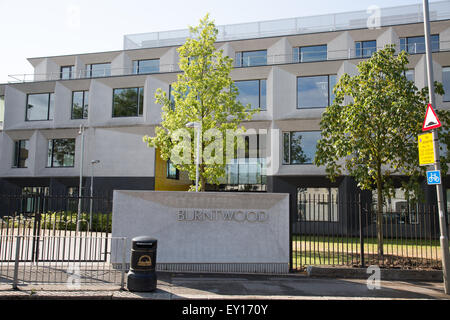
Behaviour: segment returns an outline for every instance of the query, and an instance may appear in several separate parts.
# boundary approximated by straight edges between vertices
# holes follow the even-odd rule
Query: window
[[[236,81],[235,83],[239,91],[238,100],[245,106],[250,103],[251,109],[255,109],[266,110],[266,80],[245,80],[243,81]]]
[[[26,117],[26,121],[45,120],[53,120],[54,100],[54,93],[42,93],[40,94],[27,94]]]
[[[314,160],[316,151],[316,145],[321,136],[321,131],[306,131],[304,132],[283,132],[283,164],[312,164]]]
[[[409,82],[410,81],[415,82],[415,73],[414,69],[409,69],[411,70],[406,70],[405,72],[405,76]]]
[[[249,134],[242,137],[244,138],[245,148],[235,151],[235,154],[233,158],[227,162],[225,169],[225,177],[221,182],[219,190],[228,191],[266,191],[267,179],[266,173],[265,144],[267,138],[267,134]]]
[[[72,102],[71,119],[84,119],[88,118],[88,105],[89,91],[74,91],[72,97]]]
[[[70,138],[68,139],[53,139],[48,141],[48,158],[47,167],[74,167],[75,147],[75,139]]]
[[[373,53],[377,51],[376,44],[376,40],[371,40],[373,41],[359,41],[355,42],[355,57],[360,58],[367,58],[371,57]]]
[[[49,195],[49,187],[22,187],[22,195],[27,195],[40,194]]]
[[[101,77],[110,76],[111,72],[111,70],[110,63],[101,63],[99,64],[90,64],[86,65],[86,77]]]
[[[179,178],[179,170],[175,168],[175,167],[169,159],[167,162],[166,168],[167,167],[166,177],[169,179],[173,179],[178,180]]]
[[[323,188],[299,187],[297,190],[297,199],[298,221],[309,221],[332,222],[338,222],[338,188]]]
[[[297,108],[324,108],[332,104],[334,98],[333,89],[336,83],[337,79],[337,75],[326,75],[322,76],[297,77]]]
[[[235,65],[237,67],[245,67],[254,66],[267,65],[267,50],[260,50],[258,51],[252,51],[236,52]]]
[[[299,47],[293,48],[293,53],[294,61],[292,62],[304,62],[323,61],[327,60],[327,45],[319,45],[315,46]]]
[[[62,66],[60,70],[60,79],[72,79],[74,74],[74,67],[73,65],[71,66]]]
[[[29,140],[19,140],[14,142],[13,164],[12,165],[13,168],[27,168],[28,164],[29,146]]]
[[[133,73],[136,74],[154,73],[158,73],[159,71],[159,66],[160,62],[159,59],[152,59],[150,60],[137,60],[133,61]]]
[[[417,208],[417,202],[412,199],[407,198],[404,191],[399,188],[395,188],[395,195],[391,195],[385,199],[382,209],[383,215],[384,224],[418,224],[419,222]],[[373,220],[371,223],[376,223],[377,201],[377,190],[372,190],[372,209],[374,214],[372,214]]]
[[[442,70],[442,78],[443,88],[445,92],[444,95],[443,100],[446,102],[450,102],[450,67],[444,67]]]
[[[414,54],[415,53],[425,53],[425,40],[424,36],[415,36],[417,37],[412,37],[400,38],[400,50],[405,50],[406,52]],[[439,50],[439,35],[431,35],[431,48],[432,52],[438,52]]]
[[[31,187],[22,187],[22,195],[25,196],[22,201],[22,205],[21,212],[28,213],[36,212],[38,209],[41,201],[40,197],[35,197],[35,195],[41,195],[48,196],[49,194],[49,187],[33,187],[29,186]]]
[[[139,88],[119,88],[113,90],[113,117],[134,117],[143,115],[143,88],[141,87]]]

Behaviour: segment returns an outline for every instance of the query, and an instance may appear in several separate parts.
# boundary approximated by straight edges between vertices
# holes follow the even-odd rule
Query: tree
[[[224,176],[226,163],[223,151],[224,141],[215,135],[208,135],[208,133],[215,132],[225,137],[227,130],[240,131],[246,131],[240,125],[242,121],[249,120],[256,111],[250,109],[250,105],[245,106],[237,100],[238,90],[230,76],[233,61],[229,56],[224,56],[222,50],[217,50],[214,45],[217,37],[218,30],[207,14],[197,27],[189,27],[191,35],[181,47],[177,49],[180,57],[179,65],[182,72],[178,76],[178,81],[171,85],[171,96],[159,88],[155,94],[156,102],[162,105],[162,121],[160,126],[156,127],[154,137],[145,136],[143,140],[150,147],[160,148],[161,159],[167,160],[173,156],[180,142],[176,132],[186,129],[186,124],[190,122],[201,123],[201,155],[209,152],[210,157],[200,161],[199,172],[200,188],[203,192],[206,182],[215,184],[219,184],[219,179]],[[184,162],[171,159],[175,167],[181,171],[188,171],[190,180],[195,180],[196,174],[196,168],[195,161]],[[190,140],[189,154],[180,153],[180,157],[188,157],[191,161],[195,156],[196,138]],[[196,135],[198,130],[191,128],[189,132],[190,137]]]
[[[359,74],[354,76],[344,74],[339,80],[334,89],[335,99],[332,105],[327,108],[320,123],[322,134],[317,146],[315,161],[316,165],[325,165],[327,174],[333,180],[342,173],[343,166],[352,175],[361,189],[371,190],[375,187],[377,191],[377,235],[379,256],[383,256],[383,199],[393,193],[393,175],[402,175],[410,177],[402,183],[402,189],[406,190],[407,198],[410,194],[420,197],[420,179],[424,175],[425,167],[419,167],[418,156],[417,135],[421,133],[421,129],[428,100],[428,87],[418,90],[412,81],[408,81],[405,76],[408,62],[408,55],[404,50],[395,57],[395,46],[389,45],[382,50],[375,52],[371,58],[358,64]],[[440,141],[448,142],[449,136],[443,129],[440,133]],[[435,82],[435,90],[437,94],[443,94],[442,84]],[[441,110],[438,115],[444,119],[448,119],[448,112]]]

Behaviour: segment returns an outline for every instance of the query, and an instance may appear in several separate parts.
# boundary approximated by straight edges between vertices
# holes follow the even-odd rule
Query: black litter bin
[[[132,239],[131,260],[130,269],[127,275],[127,286],[129,291],[144,292],[154,291],[157,285],[156,266],[157,240],[147,236],[140,236]]]

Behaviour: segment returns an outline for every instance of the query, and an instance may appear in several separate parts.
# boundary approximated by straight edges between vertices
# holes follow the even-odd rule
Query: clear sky
[[[190,25],[196,25],[199,19],[209,12],[217,25],[229,24],[324,14],[360,10],[365,10],[372,5],[386,7],[410,4],[422,4],[421,0],[292,0],[162,0],[158,1],[148,0],[0,0],[0,28],[2,32],[0,50],[0,83],[7,83],[9,74],[29,74],[34,71],[26,58],[102,51],[119,50],[123,48],[123,35],[127,34],[182,29]]]

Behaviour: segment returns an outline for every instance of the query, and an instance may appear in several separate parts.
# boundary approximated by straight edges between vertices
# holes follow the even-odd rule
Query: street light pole
[[[90,191],[90,215],[89,226],[92,232],[92,217],[93,199],[93,171],[94,165],[99,163],[101,161],[99,160],[91,160],[91,172]]]
[[[80,124],[79,135],[81,135],[81,142],[80,161],[80,165],[79,184],[78,205],[77,220],[76,231],[78,234],[80,227],[81,214],[82,196],[82,184],[83,168],[84,148],[84,126]]]
[[[437,184],[436,187],[439,217],[440,231],[440,242],[442,257],[442,262],[444,289],[446,294],[450,294],[450,287],[448,275],[450,267],[450,256],[447,232],[445,217],[445,212],[443,200],[444,200],[442,184]],[[438,108],[435,104],[434,85],[434,79],[432,61],[432,55],[430,37],[430,32],[429,11],[428,0],[423,0],[424,27],[425,43],[426,49],[427,71],[429,94],[430,103],[434,108]],[[433,131],[435,157],[434,170],[440,170],[440,152],[439,147],[438,132],[436,127]]]

